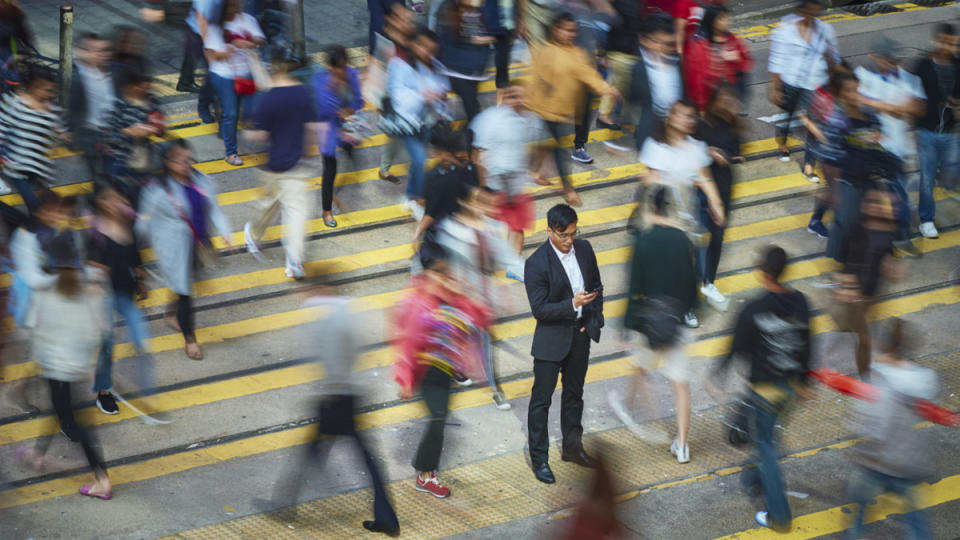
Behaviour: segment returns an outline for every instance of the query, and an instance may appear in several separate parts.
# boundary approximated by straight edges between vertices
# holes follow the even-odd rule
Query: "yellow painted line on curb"
[[[223,444],[110,468],[110,476],[114,486],[151,479],[237,458],[254,456],[304,443],[314,436],[314,426],[304,426],[285,431],[260,435]],[[0,508],[12,507],[72,494],[85,482],[86,474],[38,483],[0,493]],[[359,414],[356,419],[359,430],[391,425],[424,417],[424,406],[418,401]],[[960,285],[949,288],[878,303],[898,305],[877,312],[902,314],[918,311],[934,303],[954,303],[960,301]],[[629,357],[624,357],[591,365],[585,381],[591,383],[621,378],[629,371]],[[450,410],[459,410],[489,405],[489,388],[479,388],[451,395]],[[694,344],[691,348],[699,356],[715,357],[725,353],[730,338],[715,338]],[[504,383],[503,389],[509,400],[524,397],[530,394],[532,376]],[[814,318],[813,333],[824,333],[831,325],[822,321],[828,316],[822,315]],[[622,314],[626,301],[620,300],[609,304],[616,304],[615,310]],[[106,423],[114,420],[99,414],[95,423]],[[951,485],[952,496],[958,496],[960,486]],[[35,421],[53,424],[52,417]],[[207,399],[202,392],[198,392],[199,399]],[[36,432],[30,436],[42,436]]]
[[[778,534],[767,528],[755,528],[716,538],[716,540],[745,540],[774,538],[788,540],[808,539],[841,532],[850,528],[856,507],[853,503],[796,517],[792,521],[792,530],[786,533]],[[929,508],[960,499],[960,475],[954,475],[942,479],[932,484],[921,483],[918,487],[917,505],[919,509]],[[864,521],[867,524],[885,520],[892,515],[899,514],[904,511],[901,499],[891,495],[877,496],[877,502],[868,506]]]

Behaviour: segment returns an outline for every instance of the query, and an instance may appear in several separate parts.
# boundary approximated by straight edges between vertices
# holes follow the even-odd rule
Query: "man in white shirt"
[[[882,127],[883,137],[879,143],[896,159],[892,167],[897,177],[887,179],[896,194],[897,202],[896,216],[899,227],[898,241],[905,242],[909,237],[910,211],[903,173],[903,160],[915,153],[916,148],[911,128],[912,121],[925,113],[925,94],[920,79],[899,66],[896,57],[897,43],[884,36],[879,36],[873,41],[871,57],[876,67],[876,72],[860,66],[854,72],[860,82],[859,91],[864,103],[877,111]]]
[[[526,108],[523,87],[513,85],[502,89],[500,106],[489,108],[476,117],[469,127],[475,134],[473,146],[481,150],[478,161],[482,185],[496,192],[498,197],[497,218],[506,224],[509,230],[508,239],[517,254],[522,254],[524,230],[532,227],[535,209],[533,198],[525,192],[530,179],[529,169],[531,162],[530,144],[539,139],[544,129],[542,120]],[[522,269],[508,269],[508,276],[522,281]]]
[[[562,459],[587,467],[595,467],[595,462],[584,450],[582,443],[583,388],[589,359],[590,341],[598,341],[604,324],[602,282],[593,248],[588,241],[575,239],[579,232],[577,213],[567,204],[558,204],[548,211],[547,220],[549,240],[534,252],[525,263],[524,281],[532,312],[537,322],[532,345],[534,380],[528,412],[529,449],[534,476],[543,483],[555,483],[555,478],[548,464],[549,443],[548,414],[558,377],[562,374],[561,416],[562,446]]]
[[[778,130],[778,139],[781,161],[786,162],[790,159],[787,144],[790,124],[795,114],[809,105],[813,91],[827,83],[831,67],[840,60],[835,32],[828,24],[816,19],[823,9],[822,0],[801,0],[796,13],[785,16],[773,33],[768,68],[770,75],[770,102],[786,111],[788,117]]]

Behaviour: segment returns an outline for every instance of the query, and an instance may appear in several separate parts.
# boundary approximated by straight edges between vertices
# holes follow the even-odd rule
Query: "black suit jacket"
[[[532,353],[535,359],[556,362],[562,361],[570,350],[575,333],[579,328],[573,303],[574,292],[561,262],[548,239],[525,262],[524,282],[532,312],[537,322],[533,340]],[[590,291],[601,287],[600,273],[592,246],[587,240],[577,239],[574,243],[574,251],[583,277],[585,290]],[[589,337],[595,341],[599,341],[600,331],[604,324],[603,307],[603,291],[590,303],[582,308],[582,322]]]

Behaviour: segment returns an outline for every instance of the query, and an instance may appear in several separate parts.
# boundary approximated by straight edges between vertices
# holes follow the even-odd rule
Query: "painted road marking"
[[[315,434],[314,426],[308,425],[284,431],[255,436],[222,444],[110,468],[111,481],[115,486],[159,477],[237,458],[253,456],[305,443]],[[0,493],[0,508],[17,506],[75,493],[85,480],[87,475],[79,475],[29,485]],[[960,285],[878,303],[888,305],[876,311],[894,316],[919,311],[935,303],[948,304],[960,302]],[[425,413],[423,405],[417,400],[360,414],[356,418],[358,429],[369,429],[422,418]],[[629,356],[624,356],[617,359],[591,365],[585,381],[591,383],[621,378],[629,371]],[[450,411],[489,405],[489,388],[478,388],[451,395]],[[730,337],[721,337],[698,342],[692,346],[699,356],[718,356],[728,349]],[[503,389],[509,400],[529,395],[532,376],[503,384]],[[812,332],[816,334],[828,331],[833,327],[826,314],[812,319]],[[103,423],[114,420],[99,414],[98,421]],[[55,422],[52,418],[41,419],[48,423]],[[625,301],[619,301],[621,313]],[[36,431],[31,436],[40,436]]]

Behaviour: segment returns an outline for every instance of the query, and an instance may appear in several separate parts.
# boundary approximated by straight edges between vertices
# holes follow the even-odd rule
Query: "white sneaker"
[[[755,516],[755,521],[760,525],[764,527],[769,527],[768,517],[768,513],[765,511],[758,511]]]
[[[934,222],[928,221],[920,224],[919,230],[921,234],[924,238],[938,238],[939,236],[938,230],[936,228]]]
[[[305,278],[306,274],[303,265],[299,263],[290,263],[288,262],[286,266],[285,273],[286,277],[298,280]]]
[[[690,462],[689,451],[689,445],[685,445],[681,448],[677,439],[674,439],[671,445],[670,449],[670,453],[675,456],[678,462],[682,464]]]
[[[424,216],[424,208],[418,203],[412,199],[408,199],[404,204],[404,208],[411,213],[416,221],[418,222],[422,220]]]
[[[696,315],[693,311],[688,311],[684,316],[684,324],[691,329],[697,329],[700,325],[699,321]]]
[[[700,289],[700,292],[705,296],[711,305],[720,311],[724,312],[728,309],[729,302],[728,298],[719,291],[713,283],[703,285]]]
[[[248,252],[256,259],[261,262],[266,261],[254,238],[252,232],[252,222],[246,222],[243,230],[244,234],[244,238]]]

